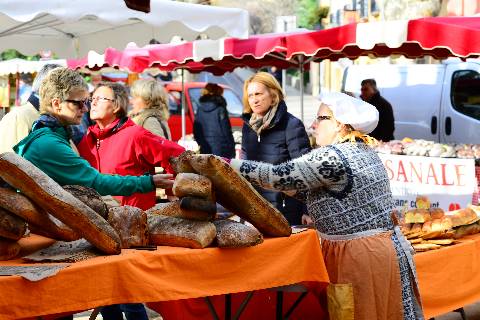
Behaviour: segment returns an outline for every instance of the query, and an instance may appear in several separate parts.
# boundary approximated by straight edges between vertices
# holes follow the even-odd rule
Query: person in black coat
[[[199,106],[195,116],[193,132],[195,139],[199,145],[201,154],[212,154],[227,158],[235,158],[235,144],[227,109],[226,108],[226,101],[223,97],[223,88],[216,84],[212,83],[208,83],[202,91],[202,95],[199,100]]]
[[[370,136],[382,141],[387,142],[394,139],[394,130],[395,130],[393,109],[390,103],[384,98],[380,94],[377,88],[375,79],[366,79],[361,82],[361,99],[367,102],[376,107],[379,113],[379,121],[377,127],[370,134]]]
[[[245,82],[243,93],[244,115],[243,113],[244,124],[242,130],[242,158],[274,164],[279,164],[301,156],[309,152],[311,148],[304,124],[297,118],[288,112],[281,87],[277,80],[270,74],[265,72],[259,72]],[[256,188],[261,195],[281,211],[291,225],[297,225],[302,223],[302,214],[306,213],[306,206],[301,202],[280,192],[269,191],[260,188]]]

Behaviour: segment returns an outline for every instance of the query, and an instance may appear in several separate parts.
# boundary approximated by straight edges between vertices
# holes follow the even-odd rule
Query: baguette
[[[209,178],[212,182],[218,202],[224,207],[249,222],[259,230],[262,234],[273,237],[278,236],[289,236],[291,233],[291,228],[284,216],[255,190],[246,179],[233,170],[227,163],[217,156],[211,155],[198,155],[190,154],[188,157],[184,155],[182,162],[188,161],[192,168],[198,173]]]
[[[187,210],[180,207],[183,199],[166,203],[159,203],[154,206],[146,211],[147,214],[154,214],[174,217],[193,220],[202,221],[209,221],[214,219],[215,213],[196,210]]]
[[[108,216],[108,222],[117,232],[120,236],[122,244],[122,248],[129,248],[137,246],[146,246],[148,243],[148,238],[147,215],[140,208],[129,206],[124,206],[116,207],[109,209]]]
[[[263,237],[261,233],[253,227],[234,221],[226,219],[220,219],[213,222],[216,228],[216,238],[218,247],[225,248],[233,248],[254,246],[263,242]]]
[[[30,199],[10,188],[0,188],[0,207],[5,209],[10,212],[23,219],[29,224],[29,228],[32,232],[58,240],[67,241],[73,241],[79,239],[78,235],[68,227],[45,211],[34,204]]]
[[[104,219],[108,219],[108,209],[106,204],[103,200],[100,194],[95,190],[91,188],[83,186],[77,185],[64,185],[63,188],[88,206],[94,211],[104,218]]]
[[[151,214],[147,214],[148,218],[148,224],[150,239],[150,244],[155,245],[161,245],[179,247],[184,247],[197,249],[204,248],[211,244],[215,238],[216,234],[215,226],[211,222],[187,220],[180,218]]]
[[[27,229],[27,225],[24,220],[5,210],[0,208],[0,236],[12,240],[17,241],[22,238],[25,233]]]
[[[0,154],[0,177],[9,184],[22,192],[31,199],[38,205],[63,222],[101,251],[108,254],[118,254],[121,250],[121,243],[118,235],[108,222],[82,202],[66,191],[52,179],[32,164],[27,160],[11,152]]]
[[[21,247],[20,246],[16,241],[13,241],[8,239],[4,239],[0,238],[0,260],[2,261],[6,260],[10,260],[16,257],[20,252]]]

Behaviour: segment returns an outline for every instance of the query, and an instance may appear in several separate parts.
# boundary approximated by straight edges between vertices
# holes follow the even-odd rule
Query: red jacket
[[[154,167],[163,167],[167,173],[174,173],[169,163],[169,158],[181,154],[185,149],[177,144],[168,140],[164,139],[137,125],[131,119],[125,120],[118,119],[102,130],[96,125],[90,127],[78,146],[79,153],[84,158],[95,168],[102,173],[137,176],[155,173]],[[125,196],[115,197],[120,200],[122,205],[131,205],[146,210],[155,205],[155,191],[148,193],[136,193],[129,196]]]

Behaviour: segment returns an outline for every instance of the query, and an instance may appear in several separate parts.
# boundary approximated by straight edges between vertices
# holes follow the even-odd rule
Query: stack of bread
[[[466,235],[480,233],[479,214],[480,216],[480,207],[470,205],[466,208],[453,211],[445,212],[439,208],[430,208],[430,203],[427,197],[419,196],[417,199],[417,208],[405,212],[402,227],[402,231],[416,251],[426,251],[440,248],[444,245],[450,245],[456,243],[456,240]]]
[[[207,155],[196,157],[189,153],[171,161],[176,164],[178,174],[174,186],[174,194],[179,197],[178,201],[158,205],[146,212],[134,207],[124,206],[113,207],[108,210],[101,198],[94,190],[78,186],[61,186],[27,160],[13,153],[2,153],[0,157],[0,176],[10,187],[0,188],[0,260],[12,259],[19,253],[20,247],[17,242],[25,233],[28,227],[31,231],[57,240],[70,241],[84,238],[104,254],[119,254],[121,249],[149,245],[169,245],[193,248],[203,248],[210,245],[216,239],[218,247],[241,247],[254,245],[263,242],[263,234],[272,237],[287,236],[291,235],[291,228],[281,213],[259,195],[247,181],[232,170],[230,166],[218,157]],[[254,227],[228,220],[214,220],[216,216],[216,205],[215,200],[253,225]],[[186,171],[181,168],[192,168]]]

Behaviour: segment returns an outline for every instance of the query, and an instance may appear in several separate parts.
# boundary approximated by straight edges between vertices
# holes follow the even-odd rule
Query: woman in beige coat
[[[171,135],[167,120],[169,116],[167,100],[167,95],[162,85],[153,79],[140,79],[135,82],[131,88],[131,98],[130,102],[133,108],[129,115],[132,121],[157,135],[169,140],[171,140]]]

